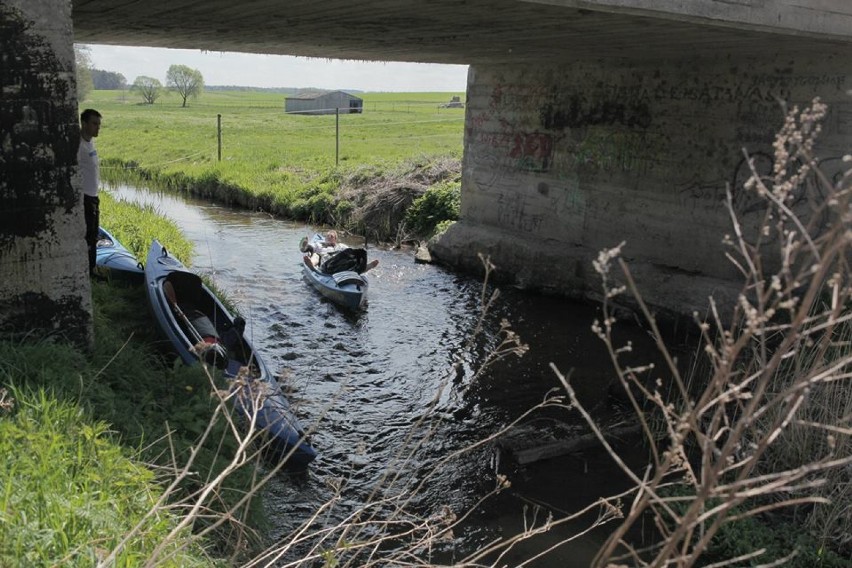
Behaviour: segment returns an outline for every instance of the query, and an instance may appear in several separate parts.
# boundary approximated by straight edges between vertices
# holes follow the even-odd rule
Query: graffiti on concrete
[[[569,215],[582,215],[585,213],[587,206],[585,194],[580,190],[576,180],[565,180],[564,184],[548,184],[542,181],[538,185],[538,193],[547,198],[549,201],[547,206],[548,210],[563,218]]]
[[[516,160],[516,167],[521,170],[539,172],[543,172],[548,170],[550,165],[553,149],[553,137],[549,134],[537,132],[531,133],[515,133],[513,137],[513,143],[508,155]]]
[[[580,141],[569,146],[564,166],[581,173],[614,172],[631,172],[643,176],[661,168],[663,162],[660,158],[665,152],[660,143],[659,139],[644,132],[624,131],[616,131],[601,129],[590,129]]]
[[[538,232],[542,224],[543,218],[543,214],[532,214],[527,211],[527,203],[526,196],[517,192],[507,192],[499,195],[497,199],[498,205],[498,213],[497,218],[498,222],[501,227],[514,229],[514,230],[527,233],[534,233]]]
[[[689,80],[666,78],[587,76],[585,86],[555,79],[535,82],[497,80],[474,96],[468,116],[466,158],[472,190],[486,192],[497,208],[495,221],[516,231],[533,232],[565,217],[591,214],[589,207],[603,207],[602,201],[585,202],[600,183],[614,184],[625,191],[665,195],[665,202],[678,199],[683,212],[711,216],[725,223],[726,188],[731,188],[735,211],[747,223],[759,221],[766,204],[743,186],[750,174],[746,158],[731,163],[731,153],[741,146],[766,148],[784,119],[779,99],[796,100],[811,96],[809,91],[848,88],[845,74],[792,75],[790,71],[753,75],[749,69],[733,69],[703,79],[688,74]],[[794,212],[805,214],[821,196],[812,183],[798,188],[791,202]],[[772,157],[757,151],[751,155],[761,176],[771,175]],[[836,131],[852,131],[852,112],[836,114],[832,127]],[[696,106],[706,103],[712,112],[697,123],[691,122]],[[631,201],[631,207],[639,208],[647,204]],[[819,162],[824,172],[828,161]]]
[[[648,103],[644,101],[626,101],[603,99],[597,99],[580,94],[573,94],[565,100],[559,100],[543,103],[539,113],[539,120],[543,128],[550,130],[563,130],[567,128],[578,128],[601,125],[618,125],[630,128],[646,129],[651,125],[652,121],[650,109]]]
[[[816,89],[818,88],[833,87],[837,90],[845,90],[846,86],[847,76],[842,74],[792,75],[792,70],[787,70],[785,74],[780,73],[770,74],[757,74],[752,77],[753,85],[775,89],[810,88]]]
[[[520,175],[519,171],[514,169],[515,160],[507,155],[505,148],[496,148],[486,145],[475,145],[467,150],[465,160],[471,166],[470,171],[477,186],[481,190],[497,186],[500,182],[513,181]]]
[[[834,110],[835,110],[834,125],[837,134],[842,135],[847,135],[852,134],[852,108],[846,108],[842,105],[835,105]]]
[[[688,180],[680,183],[677,190],[678,194],[689,199],[714,202],[723,207],[726,200],[726,190],[730,187],[733,207],[737,215],[746,216],[761,213],[767,209],[766,200],[760,197],[755,189],[746,187],[746,182],[755,175],[771,190],[774,178],[774,157],[767,152],[756,151],[742,157],[737,163],[729,180],[701,180],[694,176]],[[842,157],[831,157],[816,161],[816,167],[803,183],[793,189],[788,199],[788,205],[794,213],[804,205],[813,208],[821,203],[824,198],[824,193],[820,187],[825,183],[836,184],[842,177],[844,171]],[[797,160],[787,170],[786,175],[801,167],[801,162]]]

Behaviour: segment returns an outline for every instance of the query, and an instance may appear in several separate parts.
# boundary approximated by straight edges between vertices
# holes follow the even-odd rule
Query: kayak
[[[246,425],[254,417],[264,455],[276,463],[283,463],[288,469],[303,469],[318,456],[276,380],[270,375],[264,362],[243,333],[245,322],[239,317],[234,317],[195,272],[189,270],[155,239],[150,247],[144,271],[149,303],[159,327],[183,362],[188,365],[196,364],[201,359],[221,370],[234,394],[233,400]],[[196,348],[200,344],[204,344],[203,355],[198,356]]]
[[[349,310],[356,311],[365,307],[367,300],[367,294],[370,285],[367,277],[354,271],[343,271],[332,274],[327,274],[303,261],[303,276],[322,296],[339,305]],[[321,243],[324,237],[318,233],[313,236],[311,243]]]
[[[99,227],[99,232],[96,250],[96,265],[99,273],[106,273],[109,277],[140,284],[144,281],[144,271],[143,266],[134,255],[103,227]]]

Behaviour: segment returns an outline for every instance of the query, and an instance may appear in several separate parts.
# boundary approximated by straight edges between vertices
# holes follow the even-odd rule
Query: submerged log
[[[523,465],[584,450],[599,445],[598,437],[592,432],[580,435],[573,434],[570,438],[560,439],[542,440],[541,435],[536,439],[527,436],[511,437],[498,441],[499,446],[508,453],[517,464]],[[603,432],[606,440],[613,440],[632,435],[640,432],[640,424],[607,427]]]

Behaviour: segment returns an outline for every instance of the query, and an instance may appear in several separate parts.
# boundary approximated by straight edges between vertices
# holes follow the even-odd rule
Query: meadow
[[[413,158],[427,161],[437,157],[461,157],[463,141],[464,108],[439,108],[454,96],[464,97],[464,93],[363,93],[364,111],[359,114],[340,114],[338,142],[338,117],[330,115],[285,114],[284,108],[285,95],[258,91],[207,91],[183,108],[177,95],[165,95],[152,105],[141,103],[141,97],[129,91],[95,91],[79,107],[94,107],[104,115],[98,143],[105,178],[110,180],[110,169],[129,165],[143,171],[163,174],[178,173],[195,179],[214,178],[220,183],[235,186],[255,195],[268,194],[284,200],[303,190],[319,177],[334,171],[341,173],[366,168],[374,172],[394,170]],[[222,115],[222,157],[218,160],[217,115]]]

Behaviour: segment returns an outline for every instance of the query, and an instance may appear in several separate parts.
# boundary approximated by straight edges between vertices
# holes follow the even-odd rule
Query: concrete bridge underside
[[[720,48],[751,53],[776,54],[782,42],[790,52],[824,50],[821,40],[838,40],[837,48],[848,42],[852,27],[852,9],[845,1],[759,0],[693,0],[684,3],[665,0],[442,0],[316,1],[294,0],[146,0],[73,0],[74,38],[79,42],[187,48],[328,57],[346,59],[427,62],[481,65],[572,61],[579,58],[612,58],[637,60],[681,58],[687,48],[691,55],[715,56]]]
[[[779,103],[804,104],[818,96],[831,106],[819,151],[824,169],[835,171],[852,144],[852,80],[852,4],[845,0],[696,0],[674,3],[664,0],[516,0],[325,2],[266,0],[4,0],[0,6],[0,39],[3,45],[0,162],[4,170],[0,232],[0,329],[14,332],[42,326],[87,336],[89,303],[75,158],[77,136],[71,41],[359,59],[470,64],[467,94],[461,221],[431,248],[441,261],[464,268],[478,268],[477,252],[489,254],[502,276],[521,285],[592,297],[599,287],[590,263],[600,249],[627,240],[625,252],[651,305],[676,312],[703,311],[710,293],[729,304],[739,287],[739,276],[725,258],[721,242],[731,223],[723,204],[726,186],[731,184],[746,225],[756,215],[747,195],[739,190],[746,175],[743,151],[758,157],[760,167],[766,166],[774,133],[783,120]]]

